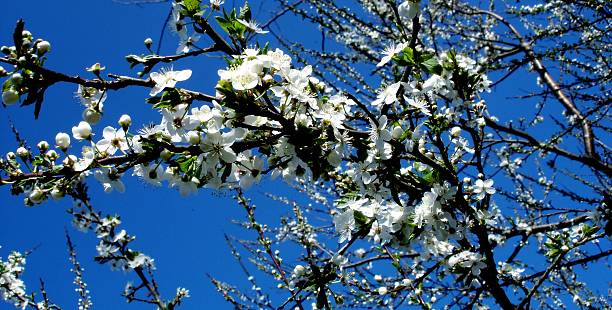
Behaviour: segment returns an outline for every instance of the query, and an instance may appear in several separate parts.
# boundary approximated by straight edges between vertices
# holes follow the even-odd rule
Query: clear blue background
[[[94,206],[105,213],[119,213],[123,222],[121,227],[137,237],[134,248],[154,257],[157,267],[156,275],[163,297],[172,298],[176,287],[182,286],[190,289],[192,297],[183,305],[183,309],[210,309],[231,308],[216,291],[206,274],[249,288],[239,267],[232,258],[224,239],[224,233],[244,237],[254,237],[230,222],[244,217],[244,212],[233,201],[229,192],[214,193],[203,189],[196,198],[182,199],[175,190],[148,186],[130,177],[124,177],[127,193],[105,195],[97,182],[90,182]],[[134,72],[123,59],[124,55],[146,53],[142,42],[147,37],[154,38],[156,47],[160,30],[170,8],[170,3],[143,5],[123,5],[107,0],[38,1],[4,1],[0,21],[0,45],[11,45],[11,35],[16,19],[25,18],[26,26],[33,34],[51,42],[52,48],[47,65],[51,69],[68,73],[86,75],[85,68],[98,61],[106,67],[108,72],[133,76]],[[38,289],[38,278],[44,279],[51,300],[67,309],[73,308],[76,300],[65,243],[64,229],[68,230],[77,248],[79,258],[85,269],[85,280],[91,290],[95,309],[125,308],[125,299],[119,296],[126,282],[135,279],[134,275],[110,271],[110,267],[93,262],[97,241],[94,234],[77,232],[70,224],[71,217],[65,211],[73,205],[68,199],[29,208],[24,206],[20,197],[9,196],[7,187],[3,187],[0,194],[0,256],[4,257],[13,249],[21,251],[37,248],[29,257],[24,278],[30,292]],[[81,120],[82,107],[74,96],[75,85],[60,84],[49,89],[39,121],[33,121],[33,107],[0,109],[0,153],[15,151],[16,145],[8,123],[13,121],[32,147],[42,138],[52,142],[57,131],[67,132]],[[136,126],[159,121],[159,115],[143,104],[149,90],[136,88],[109,93],[105,106],[105,119],[93,128],[98,134],[105,125],[113,125],[122,113],[130,114]],[[531,104],[505,99],[519,94],[516,90],[526,91],[535,79],[535,75],[519,72],[514,79],[495,91],[495,100],[489,100],[490,111],[504,120],[515,117]],[[183,86],[212,94],[221,62],[219,58],[205,56],[175,64],[175,69],[192,68],[195,74]],[[250,190],[249,194],[259,205],[258,214],[264,222],[277,223],[279,215],[289,213],[290,209],[261,196],[266,191],[295,195],[293,191],[277,182],[268,181]],[[319,46],[320,34],[282,18],[280,32],[310,46]],[[257,19],[264,23],[272,14],[265,1],[251,1]],[[176,47],[176,38],[167,33],[161,54],[173,54]],[[267,291],[276,284],[265,280],[262,288]],[[149,309],[148,305],[141,304],[133,307]],[[553,106],[554,116],[561,112]],[[272,35],[261,37],[273,41]],[[206,46],[204,38],[198,45]],[[0,303],[1,310],[9,304]],[[227,6],[231,7],[234,1],[228,1]]]

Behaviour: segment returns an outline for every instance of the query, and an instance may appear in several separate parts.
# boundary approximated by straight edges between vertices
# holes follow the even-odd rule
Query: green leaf
[[[426,60],[421,63],[421,68],[428,73],[432,74],[436,74],[440,75],[442,72],[442,67],[435,58],[434,59],[433,57]]]
[[[200,10],[201,0],[184,0],[182,4],[187,12],[189,16],[190,16],[196,13]]]
[[[250,21],[252,17],[251,12],[250,5],[249,7],[248,1],[245,1],[245,4],[240,8],[240,12],[238,18],[246,21]]]
[[[2,86],[2,91],[4,92],[11,88],[13,88],[12,79],[9,79],[5,80]]]

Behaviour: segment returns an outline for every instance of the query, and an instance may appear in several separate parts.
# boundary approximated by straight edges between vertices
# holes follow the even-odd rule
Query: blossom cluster
[[[0,258],[0,294],[5,301],[14,303],[15,306],[23,309],[28,305],[28,299],[23,280],[20,279],[21,274],[23,273],[26,260],[24,255],[18,252],[12,252],[5,261]]]

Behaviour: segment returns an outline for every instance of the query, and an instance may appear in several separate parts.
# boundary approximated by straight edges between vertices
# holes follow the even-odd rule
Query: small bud
[[[19,94],[14,90],[12,89],[8,89],[2,93],[2,100],[4,104],[8,106],[13,104],[19,101]]]
[[[187,134],[187,138],[188,142],[192,145],[196,145],[200,143],[201,140],[200,135],[197,131],[189,131]]]
[[[306,271],[306,268],[303,266],[298,264],[294,267],[293,274],[297,277],[303,276]]]
[[[8,152],[6,155],[7,160],[12,160],[16,159],[16,154],[13,152]]]
[[[18,72],[12,74],[11,79],[13,84],[21,84],[21,83],[23,80],[23,76]]]
[[[43,41],[37,44],[38,53],[42,55],[43,54],[47,53],[50,50],[51,46],[49,42],[47,41]]]
[[[118,122],[118,123],[126,132],[132,123],[131,117],[129,115],[125,114],[121,116]]]
[[[70,145],[70,137],[68,134],[61,132],[56,135],[55,140],[57,146],[64,151],[68,149]]]
[[[54,150],[49,150],[45,155],[50,161],[54,161],[58,159],[59,157],[58,153]]]
[[[0,47],[0,52],[1,52],[8,55],[11,53],[11,49],[7,46],[4,46]]]
[[[41,153],[46,151],[49,147],[49,143],[48,142],[43,140],[44,141],[40,141],[37,145],[38,150],[39,149]]]
[[[5,77],[8,73],[1,65],[0,68],[0,77]]]
[[[94,124],[98,123],[101,118],[101,113],[93,109],[87,108],[89,109],[84,110],[82,117],[84,120],[85,121],[90,124]]]
[[[385,287],[379,287],[378,290],[379,295],[386,295],[388,291],[389,290]]]
[[[105,67],[101,66],[101,64],[100,63],[96,63],[91,66],[92,67],[86,68],[86,71],[94,73],[95,75],[99,75],[101,71],[105,70]]]
[[[76,126],[72,127],[72,134],[74,138],[80,141],[83,140],[88,139],[91,137],[92,129],[88,122],[82,121]]]
[[[378,282],[381,282],[383,280],[382,276],[377,274],[377,275],[374,276],[374,280]]]
[[[16,154],[21,158],[24,159],[28,157],[29,157],[30,152],[24,147],[20,147],[16,150]]]
[[[51,195],[53,199],[58,200],[64,197],[65,193],[56,187],[51,190]]]
[[[403,130],[400,126],[395,126],[392,131],[392,138],[396,140],[400,138],[404,131]]]
[[[147,49],[150,49],[153,43],[153,40],[150,38],[146,38],[144,41],[144,45],[145,45]]]
[[[165,161],[169,160],[173,155],[173,153],[168,150],[164,149],[160,154],[160,158]]]
[[[78,160],[78,158],[74,155],[70,155],[66,156],[62,162],[62,163],[64,166],[72,168],[74,165]]]
[[[43,201],[46,195],[45,195],[44,191],[39,188],[35,187],[29,195],[28,197],[31,202],[35,204],[39,203]]]
[[[461,128],[456,126],[457,127],[454,127],[450,130],[451,136],[456,137],[458,137],[461,133]]]
[[[418,15],[419,11],[419,1],[411,0],[407,0],[399,5],[398,7],[398,11],[399,15],[408,19],[412,19]]]

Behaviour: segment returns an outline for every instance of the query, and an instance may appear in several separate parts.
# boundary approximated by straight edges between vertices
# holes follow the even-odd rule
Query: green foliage
[[[146,102],[149,104],[153,104],[153,108],[156,109],[171,108],[181,103],[182,103],[181,97],[179,92],[175,89],[169,89],[164,91],[161,96],[152,97],[147,99]]]

